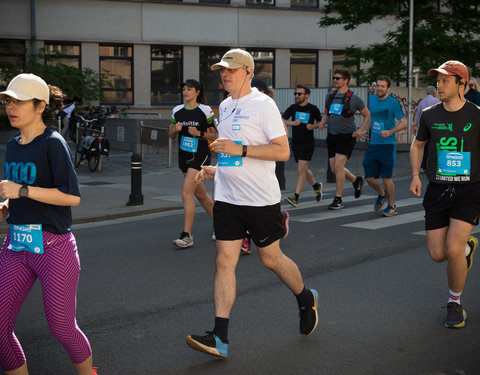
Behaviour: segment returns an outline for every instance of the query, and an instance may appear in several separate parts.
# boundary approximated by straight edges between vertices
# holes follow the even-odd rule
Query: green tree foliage
[[[472,76],[480,76],[480,64],[478,63],[480,54],[480,2],[476,0],[414,0],[413,56],[413,67],[418,67],[421,73],[426,73],[430,68],[435,67],[448,60],[458,60],[464,62],[472,71]],[[392,31],[388,31],[384,36],[386,42],[373,44],[364,50],[353,45],[346,49],[347,58],[346,66],[356,66],[358,62],[373,64],[369,68],[360,70],[354,74],[361,82],[373,82],[378,75],[385,74],[389,75],[393,81],[402,82],[407,82],[408,66],[409,0],[326,0],[324,13],[319,22],[320,27],[327,27],[331,25],[343,25],[345,30],[354,30],[361,24],[368,24],[377,19],[390,19],[394,27]],[[423,82],[432,82],[432,78],[425,74]]]
[[[45,64],[45,53],[42,48],[36,55],[27,55],[26,61],[24,66],[19,66],[17,62],[13,62],[7,59],[0,59],[0,89],[5,89],[11,79],[22,72],[35,74],[43,78],[47,83],[61,88],[68,98],[79,97],[85,102],[98,100],[102,100],[102,94],[101,87],[108,87],[109,77],[108,73],[98,73],[91,69],[87,68],[80,69],[60,63],[54,64]],[[23,47],[16,45],[6,46],[17,53],[27,54]],[[54,57],[62,57],[60,55]]]

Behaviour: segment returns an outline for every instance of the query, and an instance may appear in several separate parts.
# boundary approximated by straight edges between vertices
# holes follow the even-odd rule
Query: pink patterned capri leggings
[[[80,265],[75,238],[72,233],[58,235],[43,231],[44,254],[34,254],[26,251],[16,252],[7,249],[10,242],[10,233],[7,234],[0,253],[0,366],[5,371],[15,370],[25,364],[26,360],[21,346],[13,330],[20,309],[37,278],[41,281],[44,309],[48,325],[55,338],[60,341],[74,363],[78,364],[84,362],[91,354],[91,348],[87,338],[76,324],[76,294],[79,277]]]

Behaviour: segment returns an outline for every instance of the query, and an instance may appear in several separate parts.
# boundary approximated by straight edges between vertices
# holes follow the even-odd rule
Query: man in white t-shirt
[[[227,52],[219,63],[213,65],[211,70],[220,70],[223,86],[231,95],[220,104],[219,111],[220,121],[218,125],[219,138],[211,144],[212,150],[218,153],[218,163],[216,167],[205,165],[196,177],[197,182],[214,178],[215,186],[214,225],[217,251],[214,289],[215,309],[215,323],[213,331],[204,336],[191,335],[187,337],[187,344],[193,349],[224,358],[228,357],[228,327],[230,314],[235,300],[236,290],[235,270],[239,257],[241,244],[247,230],[251,233],[252,238],[258,249],[259,256],[263,264],[274,272],[296,296],[300,311],[300,331],[302,335],[310,335],[315,329],[318,322],[317,306],[318,291],[305,289],[302,277],[296,264],[281,252],[279,242],[285,232],[281,222],[280,209],[281,194],[275,174],[275,161],[287,161],[290,155],[287,138],[279,110],[273,100],[250,85],[254,67],[253,57],[247,52],[239,49],[234,49]]]

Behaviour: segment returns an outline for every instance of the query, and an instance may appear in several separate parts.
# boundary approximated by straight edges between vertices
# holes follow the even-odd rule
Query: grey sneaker
[[[173,241],[172,243],[177,246],[181,248],[185,248],[193,246],[193,236],[188,233],[182,231],[179,238]]]
[[[461,328],[465,326],[465,321],[467,316],[466,312],[463,308],[462,305],[454,302],[447,303],[447,314],[445,322],[445,327],[450,328]]]
[[[388,205],[386,209],[383,212],[383,216],[390,217],[397,215],[398,213],[397,209],[395,205],[393,206]]]

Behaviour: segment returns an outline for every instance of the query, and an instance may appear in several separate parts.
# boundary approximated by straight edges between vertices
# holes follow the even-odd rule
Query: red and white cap
[[[428,72],[429,75],[435,76],[441,73],[447,75],[457,75],[461,77],[466,84],[469,80],[469,73],[468,69],[461,61],[451,60],[444,63],[435,69],[430,69]]]

